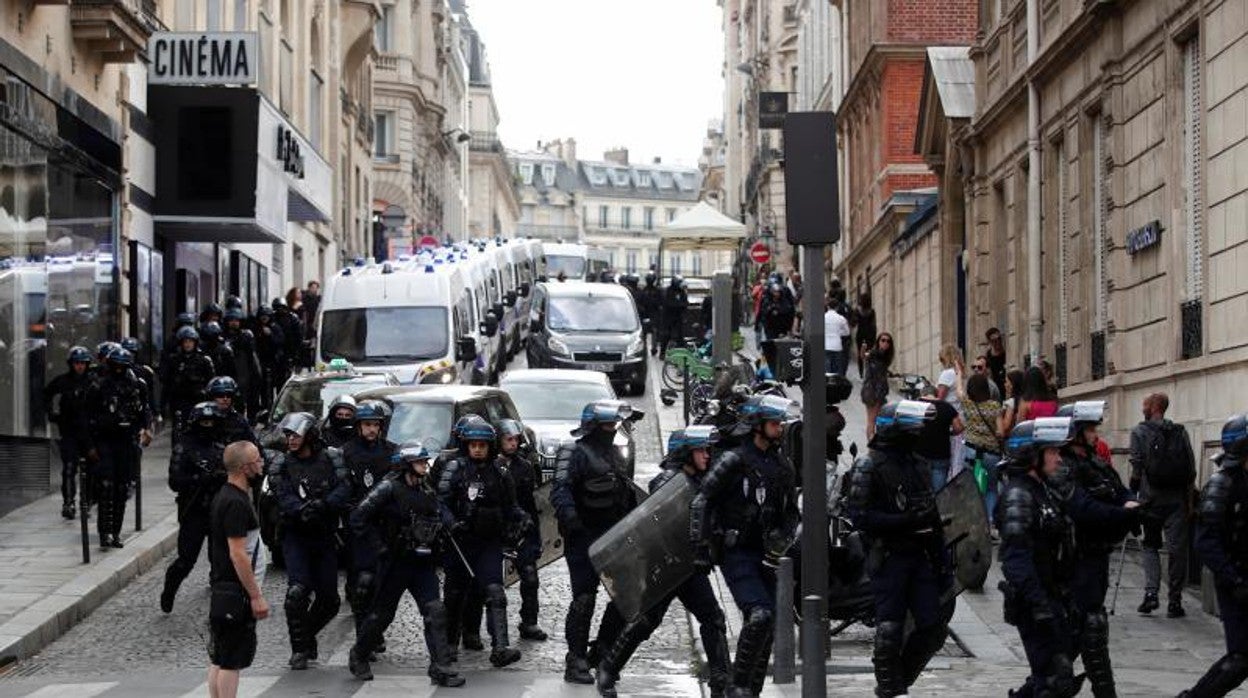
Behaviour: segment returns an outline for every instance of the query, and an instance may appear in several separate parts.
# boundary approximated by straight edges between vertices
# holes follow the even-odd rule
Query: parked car
[[[570,432],[579,426],[582,410],[588,403],[602,399],[616,399],[615,391],[606,375],[596,371],[560,369],[529,369],[510,371],[500,383],[500,388],[507,392],[518,409],[522,422],[536,434],[536,445],[544,471],[553,471],[556,456],[560,447],[575,441]],[[627,476],[633,478],[635,462],[635,443],[632,422],[625,422],[617,432],[615,444],[627,462]]]
[[[619,285],[576,282],[546,282],[535,285],[530,307],[530,338],[527,345],[528,367],[533,368],[559,368],[597,371],[607,375],[612,383],[635,394],[644,394],[647,374],[647,357],[641,323],[633,298],[627,289]]]
[[[458,419],[469,414],[478,414],[494,424],[503,419],[520,419],[520,413],[506,392],[498,388],[479,386],[446,385],[442,386],[408,386],[375,388],[355,395],[358,400],[377,399],[387,403],[392,408],[392,416],[386,435],[388,441],[397,444],[413,441],[421,441],[433,454],[447,448],[451,429]]]
[[[292,412],[308,412],[323,420],[327,413],[329,405],[341,395],[351,395],[370,388],[399,385],[398,379],[389,372],[363,373],[358,371],[350,364],[339,360],[331,363],[327,370],[303,373],[292,376],[282,388],[271,410],[257,414],[257,435],[261,444],[267,448],[284,448],[284,442],[277,428],[284,416]]]

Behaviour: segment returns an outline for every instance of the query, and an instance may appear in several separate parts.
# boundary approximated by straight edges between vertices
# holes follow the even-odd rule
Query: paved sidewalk
[[[134,531],[134,498],[128,503],[126,523],[123,529],[124,550],[100,551],[95,530],[94,509],[90,526],[91,564],[83,565],[79,519],[67,521],[60,516],[61,498],[59,491],[21,507],[0,518],[0,665],[27,658],[58,638],[142,572],[150,568],[175,546],[176,534],[176,511],[166,482],[170,449],[167,436],[161,435],[146,451],[142,460],[143,532]]]

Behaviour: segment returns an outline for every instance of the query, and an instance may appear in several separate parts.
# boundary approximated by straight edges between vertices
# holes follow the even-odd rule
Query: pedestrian
[[[212,698],[233,698],[237,695],[240,671],[251,666],[257,647],[256,622],[269,617],[269,606],[261,591],[266,561],[259,530],[259,521],[252,503],[249,482],[260,475],[264,461],[255,445],[249,442],[234,442],[224,449],[222,461],[228,478],[212,499],[209,511],[209,559],[210,567],[209,654],[211,665],[208,673],[209,693]]]
[[[1070,418],[1072,434],[1055,488],[1067,499],[1087,499],[1088,507],[1073,505],[1069,513],[1074,523],[1078,549],[1072,585],[1073,599],[1078,616],[1073,624],[1078,636],[1078,647],[1093,694],[1099,698],[1117,694],[1109,652],[1109,633],[1108,614],[1104,604],[1110,581],[1110,556],[1128,532],[1139,523],[1138,502],[1133,499],[1112,466],[1096,457],[1095,441],[1104,413],[1105,401],[1089,401],[1063,406],[1057,416]]]
[[[343,446],[343,459],[349,472],[351,490],[344,522],[349,524],[350,514],[376,485],[395,469],[394,458],[397,448],[383,437],[385,415],[379,403],[366,400],[352,413],[355,425],[354,436]],[[376,566],[372,571],[363,571],[356,561],[360,556],[353,551],[358,539],[348,529],[344,538],[346,545],[343,553],[347,561],[346,595],[351,608],[358,639],[377,592]],[[379,637],[376,649],[384,650],[384,640]]]
[[[97,527],[101,549],[124,548],[120,537],[130,486],[140,475],[142,451],[151,441],[150,428],[152,420],[145,386],[132,372],[133,358],[129,351],[117,346],[110,353],[105,363],[107,373],[87,391],[89,446],[86,456],[91,465],[98,506]]]
[[[345,511],[350,495],[350,477],[339,450],[324,446],[314,415],[304,412],[291,412],[282,419],[279,428],[285,438],[286,451],[275,458],[271,466],[270,482],[277,499],[282,521],[282,548],[288,576],[288,586],[284,605],[292,654],[288,663],[292,670],[306,670],[309,661],[319,659],[317,635],[337,615],[341,601],[338,591],[338,565],[335,535],[339,518]]]
[[[879,412],[869,452],[855,464],[851,477],[848,511],[855,527],[866,535],[872,549],[871,558],[878,561],[870,572],[874,601],[875,638],[872,659],[876,681],[876,695],[882,698],[906,695],[933,655],[944,645],[953,608],[945,609],[940,597],[953,581],[946,559],[945,542],[931,479],[914,450],[926,427],[936,419],[937,409],[933,402],[903,401],[886,404]],[[907,638],[905,625],[910,618],[914,626]]]
[[[1187,572],[1187,561],[1191,496],[1196,476],[1195,458],[1188,434],[1184,427],[1165,418],[1170,403],[1166,393],[1155,393],[1143,399],[1142,410],[1144,419],[1130,433],[1130,487],[1150,510],[1150,516],[1144,521],[1142,553],[1146,579],[1144,599],[1137,611],[1148,614],[1159,607],[1159,594],[1161,579],[1160,549],[1164,538],[1168,559],[1168,599],[1167,618],[1182,618],[1185,614],[1182,604],[1182,592]]]
[[[697,620],[703,648],[707,655],[707,682],[713,697],[722,697],[728,684],[730,661],[725,616],[711,586],[708,567],[697,571],[674,592],[627,625],[614,644],[603,651],[596,677],[599,695],[611,698],[617,695],[615,687],[621,672],[640,644],[646,641],[660,625],[673,600],[679,599],[686,610]],[[699,425],[677,430],[669,436],[667,456],[661,464],[660,473],[649,482],[649,491],[652,495],[674,478],[686,477],[695,489],[700,488],[710,463],[711,451],[718,439],[718,433],[714,426]]]
[[[844,342],[851,332],[847,319],[839,313],[833,302],[829,299],[824,317],[825,365],[825,372],[831,374],[844,375],[845,369]]]
[[[450,512],[438,499],[428,476],[430,457],[428,450],[418,442],[406,442],[395,454],[399,470],[376,484],[349,517],[360,575],[377,577],[377,595],[357,629],[356,641],[349,653],[349,670],[360,680],[373,680],[369,659],[383,641],[384,633],[393,620],[404,591],[412,596],[423,618],[425,642],[429,656],[428,674],[435,686],[460,687],[467,682],[454,671],[447,635],[447,608],[440,599],[437,561],[448,538],[453,519]],[[382,546],[389,552],[380,555]]]
[[[931,404],[934,409],[932,418],[924,422],[922,431],[914,441],[913,452],[929,474],[932,491],[938,491],[948,480],[952,471],[954,438],[963,433],[965,427],[962,417],[952,404],[939,398],[935,387],[926,384],[921,390],[920,401]]]
[[[664,290],[661,311],[661,320],[659,334],[659,355],[660,359],[664,358],[669,344],[673,342],[679,347],[684,341],[683,323],[685,313],[688,307],[688,298],[685,281],[680,275],[672,277],[668,287]]]
[[[507,603],[502,576],[504,551],[514,551],[524,531],[533,523],[517,504],[514,484],[508,471],[499,464],[497,430],[480,416],[470,415],[467,422],[458,429],[460,454],[442,469],[437,486],[438,497],[454,517],[451,540],[459,545],[456,552],[446,556],[446,602],[448,617],[448,640],[455,657],[466,598],[471,591],[485,599],[487,627],[492,641],[490,664],[501,669],[521,659],[520,651],[510,646],[507,616]]]
[[[989,377],[998,390],[1000,394],[1004,394],[1005,390],[1007,357],[1003,336],[998,328],[992,327],[985,334],[988,345],[985,355],[986,362],[989,372]]]
[[[550,499],[564,541],[565,557],[571,580],[572,599],[567,612],[564,631],[568,647],[565,659],[564,682],[590,685],[594,683],[590,668],[589,639],[600,580],[588,557],[591,544],[636,506],[636,495],[626,473],[625,459],[613,442],[621,424],[641,419],[643,415],[629,404],[618,400],[600,400],[585,405],[578,428],[572,431],[577,443],[559,453]],[[624,620],[614,602],[609,602],[603,614],[594,646],[598,652],[610,647],[624,627]],[[594,656],[592,664],[596,666],[599,657]]]
[[[1019,422],[1017,418],[1017,407],[1024,389],[1025,375],[1022,371],[1014,369],[1007,372],[1005,386],[1005,399],[1002,404],[1001,426],[998,431],[1004,436],[1008,436]]]
[[[519,632],[521,639],[535,641],[546,641],[547,635],[538,624],[539,607],[538,602],[539,581],[537,564],[542,552],[542,539],[539,525],[540,516],[534,494],[542,479],[541,469],[526,435],[524,425],[513,419],[502,419],[498,425],[500,440],[500,457],[514,484],[517,503],[533,523],[528,528],[516,552],[515,566],[519,582],[521,602]]]
[[[1041,368],[1034,365],[1026,368],[1022,394],[1016,396],[1015,420],[1020,423],[1041,418],[1055,416],[1058,410],[1057,395],[1052,389]]]
[[[161,611],[171,613],[178,588],[194,568],[203,545],[210,532],[210,508],[216,494],[226,482],[227,474],[224,463],[224,453],[227,442],[222,439],[222,424],[226,414],[213,402],[201,402],[189,411],[185,433],[174,447],[170,461],[168,483],[175,496],[178,520],[177,557],[167,570],[160,599]]]
[[[872,299],[870,293],[862,293],[859,297],[857,316],[856,347],[858,347],[859,369],[860,378],[865,378],[865,372],[866,354],[877,345],[877,332],[876,315],[872,305]],[[868,418],[868,429],[872,429],[873,419]]]
[[[999,402],[1002,400],[1002,393],[993,379],[991,375],[987,355],[980,355],[976,357],[971,366],[971,374],[968,374],[968,381],[970,375],[978,374],[983,375],[988,379],[988,385],[990,398]]]
[[[205,399],[204,388],[216,374],[214,363],[200,348],[200,335],[194,327],[185,326],[177,330],[176,337],[177,349],[162,365],[161,385],[165,388],[164,402],[174,427],[173,438],[175,443],[180,433],[184,412]]]
[[[1081,682],[1075,679],[1072,665],[1076,651],[1073,634],[1077,626],[1070,600],[1076,551],[1072,525],[1066,511],[1067,504],[1049,484],[1063,466],[1062,450],[1070,440],[1071,427],[1068,419],[1048,419],[1022,422],[1011,431],[1007,443],[1007,480],[994,517],[1001,541],[998,556],[1001,565],[1004,621],[1017,628],[1031,672],[1023,686],[1009,695],[1063,698],[1077,695]]]
[[[80,461],[85,458],[90,443],[87,430],[91,408],[87,401],[93,385],[93,377],[90,371],[91,355],[87,347],[73,346],[66,356],[67,371],[54,379],[44,388],[43,397],[48,421],[57,426],[58,436],[57,445],[62,464],[62,517],[70,521],[76,517],[78,470]],[[87,492],[83,492],[83,506],[86,506]]]
[[[888,333],[881,333],[874,341],[874,345],[864,351],[861,363],[867,365],[860,392],[860,397],[867,410],[866,439],[870,440],[874,434],[875,419],[887,398],[889,387],[888,378],[891,365],[895,354],[892,335]]]
[[[938,398],[948,403],[960,414],[962,413],[962,404],[965,387],[966,367],[962,352],[955,344],[947,343],[940,350],[938,357],[943,369],[938,377],[936,389]],[[961,468],[963,461],[963,440],[959,432],[951,436],[951,446],[950,451],[953,468],[949,475],[955,475]]]
[[[775,396],[752,396],[739,409],[734,435],[742,440],[741,445],[718,456],[689,507],[691,543],[695,546],[695,568],[709,570],[715,561],[742,616],[728,696],[759,696],[764,683],[775,631],[776,589],[775,569],[794,541],[798,520],[795,468],[779,449],[786,420],[790,419],[796,406],[791,401]],[[713,557],[712,550],[719,550],[718,557]]]
[[[1222,452],[1215,459],[1218,467],[1201,492],[1196,540],[1200,560],[1213,575],[1220,619],[1224,630],[1226,652],[1191,689],[1180,694],[1180,698],[1221,698],[1237,688],[1248,678],[1248,582],[1244,572],[1248,567],[1248,420],[1248,414],[1235,414],[1224,423],[1221,433]]]
[[[964,407],[965,439],[964,460],[965,467],[973,471],[981,487],[990,524],[993,520],[1000,480],[998,469],[1004,450],[1004,435],[1001,431],[1003,409],[1000,402],[991,395],[991,382],[985,372],[978,371],[967,379]]]
[[[764,332],[761,308],[763,299],[766,294],[766,285],[764,282],[761,272],[752,287],[750,293],[752,313],[752,321],[755,334],[756,346],[760,346],[764,340]]]
[[[845,290],[839,286],[839,279],[834,279],[834,288],[832,292],[832,303],[837,312],[847,321],[847,325],[850,331],[842,336],[842,341],[840,361],[840,375],[847,375],[850,359],[857,354],[853,347],[852,331],[857,322],[857,317],[847,302],[847,295]]]
[[[321,299],[319,281],[313,280],[308,282],[306,289],[302,292],[302,307],[301,320],[304,326],[304,332],[305,348],[303,362],[306,367],[312,367],[318,333],[317,329],[317,320]]]
[[[278,297],[272,300],[273,323],[280,328],[283,340],[281,372],[276,382],[277,389],[284,385],[287,378],[297,369],[302,345],[303,327],[298,315],[291,309],[288,300]],[[292,289],[287,297],[294,297],[298,295],[298,289]]]

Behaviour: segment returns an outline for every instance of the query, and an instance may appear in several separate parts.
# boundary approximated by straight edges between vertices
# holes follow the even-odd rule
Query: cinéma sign
[[[254,84],[258,79],[260,55],[257,32],[158,32],[152,34],[148,46],[149,69],[148,80],[150,84],[240,85]]]

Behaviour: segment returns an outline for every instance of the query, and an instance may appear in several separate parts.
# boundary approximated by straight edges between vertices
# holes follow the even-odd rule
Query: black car
[[[400,385],[398,379],[390,373],[361,373],[345,363],[330,366],[329,370],[303,373],[292,376],[282,388],[270,412],[261,412],[258,416],[257,434],[262,445],[268,448],[282,448],[284,443],[276,428],[284,416],[292,412],[307,412],[322,420],[326,416],[329,405],[341,395],[354,395],[360,391],[375,387]]]
[[[416,385],[410,386],[374,388],[354,395],[359,400],[372,399],[381,400],[391,406],[393,413],[386,434],[387,440],[397,445],[410,441],[419,441],[432,453],[438,453],[448,445],[451,428],[458,419],[469,414],[478,414],[494,425],[503,419],[521,419],[518,411],[507,393],[497,388],[482,386],[444,385]],[[530,429],[529,442],[536,443]]]
[[[644,394],[647,374],[647,356],[641,321],[631,294],[622,286],[610,284],[571,282],[548,282],[535,285],[530,308],[530,334],[527,346],[528,367],[579,369],[603,372],[623,393]]]

